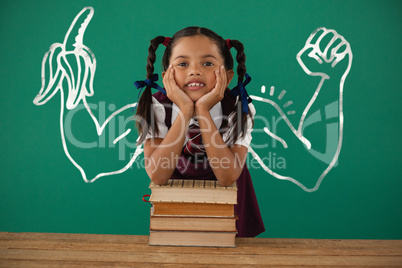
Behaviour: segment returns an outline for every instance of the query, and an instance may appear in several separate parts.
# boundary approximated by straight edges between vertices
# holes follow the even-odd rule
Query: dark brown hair
[[[225,70],[233,70],[233,58],[225,40],[220,36],[214,32],[206,28],[198,27],[187,27],[177,32],[171,39],[165,50],[162,60],[162,65],[163,71],[167,71],[169,64],[172,50],[180,38],[185,37],[189,37],[199,35],[208,37],[216,44],[224,60]],[[144,128],[143,124],[150,126],[153,119],[151,116],[152,92],[150,87],[146,87],[139,100],[136,112],[136,125],[138,129],[140,137],[138,141],[138,145],[143,142],[148,132],[148,127]],[[242,102],[239,97],[237,105],[230,116],[231,116],[233,123],[229,130],[228,140],[224,141],[231,146],[239,137],[243,137],[246,135],[247,125],[247,118],[248,114],[241,114],[241,108]],[[158,36],[152,40],[148,50],[147,67],[146,65],[147,74],[146,78],[151,79],[154,72],[154,65],[156,58],[156,51],[160,44],[164,43],[165,37],[163,36]],[[243,81],[246,70],[246,64],[245,66],[246,57],[244,53],[244,47],[242,43],[236,40],[230,40],[230,45],[237,50],[236,60],[238,64],[237,69],[238,81]],[[153,133],[159,133],[159,129],[155,123],[152,128]]]

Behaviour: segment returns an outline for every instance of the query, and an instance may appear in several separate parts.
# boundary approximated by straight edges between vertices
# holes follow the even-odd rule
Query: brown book
[[[236,232],[198,232],[176,231],[154,231],[150,230],[149,245],[177,246],[200,246],[223,247],[236,247],[235,240]]]
[[[152,192],[149,201],[152,202],[176,202],[199,203],[237,204],[237,186],[235,181],[231,186],[225,187],[221,186],[217,180],[187,180],[171,179],[164,185],[157,185],[152,182],[149,187]]]
[[[184,216],[205,216],[228,217],[234,217],[234,204],[220,204],[198,203],[184,203],[162,202],[153,202],[152,207],[152,215],[161,215]]]
[[[153,231],[159,230],[166,231],[200,231],[223,232],[237,232],[236,223],[237,217],[191,217],[169,216],[159,216],[151,215],[150,222],[150,229]]]

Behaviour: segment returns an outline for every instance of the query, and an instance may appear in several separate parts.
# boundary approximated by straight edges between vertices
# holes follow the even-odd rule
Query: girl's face
[[[169,64],[173,65],[176,84],[195,102],[201,97],[211,91],[215,87],[216,81],[216,76],[215,71],[219,69],[224,64],[224,60],[221,55],[217,46],[214,42],[207,37],[200,35],[195,35],[197,36],[185,37],[179,39],[173,48]],[[226,70],[227,82],[226,86],[228,86],[234,74],[233,70]]]

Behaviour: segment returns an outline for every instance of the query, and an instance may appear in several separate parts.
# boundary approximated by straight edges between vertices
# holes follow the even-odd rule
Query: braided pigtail
[[[242,43],[240,41],[236,40],[230,40],[230,44],[237,50],[236,60],[238,63],[237,69],[238,79],[239,81],[243,81],[245,73],[246,73],[246,66],[245,64],[246,60],[246,56],[244,53],[244,47]]]
[[[137,145],[141,144],[144,140],[149,130],[150,126],[152,127],[152,131],[158,135],[159,131],[157,124],[154,124],[156,118],[152,118],[151,110],[152,100],[152,95],[151,86],[147,85],[145,89],[140,98],[138,104],[136,111],[136,126],[138,130],[140,136]],[[147,75],[147,79],[152,80],[154,73],[154,65],[156,58],[156,51],[160,44],[164,44],[165,37],[161,36],[152,39],[148,51],[147,65],[146,67]]]
[[[247,117],[250,113],[249,109],[247,113],[242,111],[243,101],[239,94],[237,103],[232,115],[232,122],[234,127],[228,141],[229,145],[233,145],[236,140],[241,137],[243,138],[247,133]],[[246,56],[244,52],[244,46],[240,41],[236,40],[231,40],[225,40],[229,48],[234,47],[237,51],[236,60],[238,64],[237,68],[238,82],[242,83],[245,77],[246,73],[246,66],[245,64],[246,60]]]

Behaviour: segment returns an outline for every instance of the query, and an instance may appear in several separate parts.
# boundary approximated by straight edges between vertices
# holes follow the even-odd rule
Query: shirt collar
[[[222,122],[222,116],[223,114],[221,102],[219,102],[214,106],[213,106],[209,112],[218,130],[221,126]],[[178,114],[179,110],[179,109],[177,105],[173,103],[171,121],[172,126],[173,124]],[[198,125],[198,123],[193,117],[190,121],[190,125],[193,124]]]

